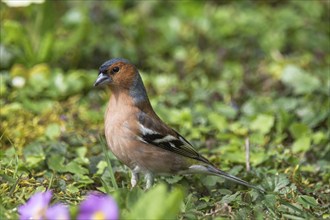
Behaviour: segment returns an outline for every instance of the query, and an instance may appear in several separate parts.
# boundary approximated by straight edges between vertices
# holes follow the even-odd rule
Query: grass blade
[[[114,174],[112,167],[110,158],[109,153],[107,146],[107,145],[104,140],[100,135],[99,137],[100,142],[102,146],[102,147],[106,160],[106,161],[108,165],[108,169],[110,174],[112,185],[117,191],[118,187],[118,186],[115,179]]]

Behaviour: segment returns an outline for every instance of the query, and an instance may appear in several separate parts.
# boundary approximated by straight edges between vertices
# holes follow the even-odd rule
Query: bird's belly
[[[131,168],[135,165],[132,164],[133,160],[132,155],[129,154],[129,146],[127,141],[125,140],[126,138],[122,136],[121,132],[115,131],[113,131],[115,130],[110,128],[105,130],[105,134],[107,141],[108,146],[114,155],[123,163],[129,167]]]

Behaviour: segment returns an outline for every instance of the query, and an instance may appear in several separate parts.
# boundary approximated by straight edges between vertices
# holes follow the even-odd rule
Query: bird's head
[[[93,86],[107,85],[111,87],[109,88],[116,87],[129,88],[132,84],[134,79],[135,79],[138,72],[135,66],[128,61],[128,60],[120,58],[116,58],[107,61],[100,66],[98,76]]]
[[[145,102],[149,103],[147,94],[140,75],[136,67],[126,59],[119,58],[115,58],[107,61],[100,66],[99,70],[99,74],[93,86],[108,85],[112,91],[127,91],[128,93],[133,99],[136,104]]]

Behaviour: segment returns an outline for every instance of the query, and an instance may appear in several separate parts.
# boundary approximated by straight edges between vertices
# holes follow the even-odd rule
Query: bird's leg
[[[131,185],[133,189],[137,184],[139,179],[139,173],[133,170],[132,169],[131,175],[132,173],[131,180]]]
[[[152,173],[149,172],[145,174],[146,185],[146,189],[149,189],[153,184],[154,177]]]

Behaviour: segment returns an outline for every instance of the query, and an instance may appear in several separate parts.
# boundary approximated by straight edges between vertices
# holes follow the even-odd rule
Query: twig
[[[204,214],[204,216],[213,216],[213,217],[220,212],[223,212],[219,215],[222,216],[226,216],[231,215],[232,211],[232,208],[226,203],[222,204],[224,205],[216,204],[216,205],[214,209],[215,210],[210,210],[210,212]]]
[[[55,172],[56,171],[54,171],[51,176],[48,187],[47,186],[47,190],[51,190],[50,189],[52,185]]]
[[[249,172],[250,172],[250,144],[248,136],[245,140],[245,151],[246,167],[246,171]]]
[[[15,182],[13,186],[12,185],[11,189],[9,193],[9,197],[12,197],[17,185],[18,185],[19,181],[20,181],[23,174],[21,174]]]

